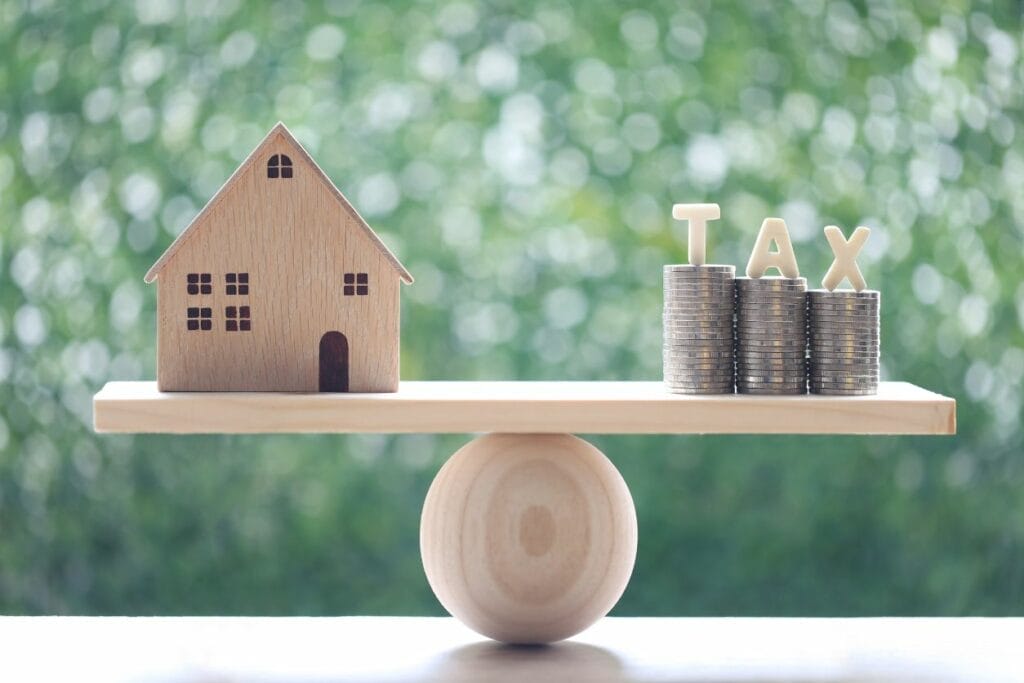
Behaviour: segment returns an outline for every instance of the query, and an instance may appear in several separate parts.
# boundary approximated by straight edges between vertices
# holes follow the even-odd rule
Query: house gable
[[[224,199],[254,164],[262,164],[267,151],[278,142],[283,142],[295,155],[294,163],[301,161],[323,184],[330,194],[351,217],[355,225],[359,227],[379,251],[386,261],[397,273],[403,282],[410,284],[414,281],[411,275],[374,232],[282,122],[278,122],[192,221],[147,272],[145,282],[150,283],[157,279],[161,271],[174,257],[181,248],[201,227],[205,223],[205,219]]]

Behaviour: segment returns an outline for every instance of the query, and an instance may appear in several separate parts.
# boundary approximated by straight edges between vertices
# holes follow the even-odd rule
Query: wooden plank
[[[648,683],[673,681],[822,682],[860,681],[969,683],[1022,681],[1021,648],[1024,618],[607,618],[571,640],[549,647],[510,647],[487,641],[450,618],[341,617],[300,618],[232,617],[4,617],[0,619],[0,637],[5,653],[0,659],[0,680],[19,681],[371,681],[394,683],[487,682],[563,683],[569,681],[613,683]]]
[[[876,396],[753,396],[745,395],[689,396],[668,394],[660,382],[409,382],[402,382],[398,392],[387,394],[333,394],[158,392],[155,382],[110,382],[94,397],[94,422],[99,433],[466,433],[476,432],[618,434],[713,434],[955,434],[955,401],[905,382],[883,382]]]

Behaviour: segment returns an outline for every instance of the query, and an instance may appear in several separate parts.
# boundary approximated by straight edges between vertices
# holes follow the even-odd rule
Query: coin
[[[825,289],[809,289],[808,294],[812,296],[821,298],[852,299],[862,298],[867,299],[876,299],[880,297],[880,292],[877,290],[863,290],[859,291],[849,290],[834,290],[830,291]]]
[[[671,263],[662,267],[667,271],[678,272],[736,272],[736,266],[727,264],[707,263],[700,263],[699,265],[692,263]]]

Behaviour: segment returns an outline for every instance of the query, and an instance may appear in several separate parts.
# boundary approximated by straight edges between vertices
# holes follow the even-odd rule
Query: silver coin
[[[667,333],[663,331],[662,340],[664,346],[680,347],[680,346],[693,348],[693,350],[726,352],[733,349],[734,344],[732,336],[727,335],[720,335],[716,337],[700,336],[687,336],[681,333],[669,332]]]
[[[737,383],[736,388],[736,393],[743,394],[778,395],[793,395],[806,394],[808,390],[806,385],[797,384],[791,385],[752,385]]]
[[[841,392],[851,392],[852,396],[854,392],[864,392],[877,393],[878,384],[851,386],[841,386],[819,385],[809,381],[808,386],[811,393],[834,393],[838,395]]]
[[[668,310],[683,310],[706,311],[720,311],[724,313],[724,309],[731,311],[734,307],[728,302],[708,301],[710,300],[701,299],[690,301],[680,301],[668,299],[663,304],[663,309]]]
[[[807,393],[807,387],[778,389],[768,388],[738,387],[737,386],[737,393],[752,395],[802,395]]]
[[[663,362],[666,366],[691,368],[700,369],[720,369],[733,368],[734,362],[731,358],[715,359],[691,359],[679,358],[669,353],[663,354]]]
[[[663,372],[663,381],[677,383],[681,386],[698,386],[710,384],[719,385],[733,382],[734,373],[690,372],[667,370]]]
[[[662,381],[667,385],[675,389],[688,390],[701,390],[719,392],[726,390],[731,390],[734,385],[733,379],[714,381],[697,381],[695,382],[683,381],[673,378],[666,378]]]
[[[689,387],[677,386],[666,382],[664,385],[667,391],[674,394],[695,395],[706,395],[729,394],[735,393],[735,388],[733,383],[717,385],[711,385],[699,387]]]
[[[860,388],[864,386],[870,386],[878,383],[879,379],[877,376],[845,377],[823,376],[818,376],[813,374],[809,376],[808,382],[816,386],[825,386],[835,388]]]
[[[822,367],[829,366],[854,366],[870,364],[875,366],[879,366],[880,360],[876,357],[870,357],[866,356],[862,358],[839,355],[831,356],[817,356],[811,359],[811,363],[816,366]]]
[[[764,370],[768,369],[792,371],[806,371],[807,365],[803,359],[764,359],[754,360],[742,358],[738,358],[735,362],[737,368],[754,369],[759,369]]]
[[[704,379],[696,379],[680,378],[667,376],[662,380],[665,384],[676,388],[687,389],[722,389],[733,386],[734,382],[731,376],[719,379],[710,378]]]
[[[832,332],[849,330],[854,331],[880,331],[880,322],[877,317],[865,316],[861,317],[853,316],[817,316],[810,314],[807,318],[809,328],[824,332]]]
[[[808,339],[811,346],[816,346],[824,348],[833,348],[848,349],[858,347],[876,348],[880,346],[880,339],[877,337],[863,336],[835,337],[837,336],[825,337],[813,334],[808,334]]]
[[[840,301],[831,301],[818,298],[808,298],[808,307],[813,311],[836,312],[876,312],[880,310],[879,301],[858,301],[854,300]]]
[[[806,278],[802,277],[791,278],[776,276],[765,276],[758,278],[753,278],[745,276],[740,276],[735,278],[737,283],[741,283],[745,286],[758,287],[768,287],[792,285],[806,286]]]
[[[868,378],[877,380],[879,377],[879,368],[851,368],[841,369],[831,368],[813,367],[808,370],[808,375],[817,380],[831,380],[840,379],[844,381],[854,379],[861,379]]]
[[[835,379],[831,378],[820,378],[812,376],[808,380],[808,384],[813,387],[837,389],[861,389],[867,387],[878,386],[878,378]]]
[[[666,284],[663,288],[663,294],[666,300],[677,300],[684,301],[705,300],[728,301],[732,304],[735,300],[735,296],[730,287],[720,286],[701,287],[685,285]]]
[[[808,386],[810,393],[821,394],[846,395],[872,395],[877,393],[878,385],[858,387],[836,387],[809,385]]]
[[[681,376],[722,378],[731,377],[734,372],[734,366],[730,364],[720,366],[702,367],[689,364],[676,364],[665,361],[663,364],[663,373],[666,375]]]
[[[723,374],[734,372],[734,364],[730,362],[720,363],[710,363],[686,361],[681,361],[677,359],[667,358],[663,358],[663,370],[675,372],[701,372]]]
[[[730,272],[696,271],[663,271],[663,281],[669,281],[710,282],[722,282],[731,284],[736,281],[734,277]]]
[[[802,378],[806,376],[806,369],[800,365],[792,366],[755,366],[743,364],[737,364],[736,371],[737,376],[752,377],[769,377]]]
[[[880,299],[829,299],[807,293],[806,298],[808,305],[816,309],[847,310],[880,310]]]
[[[855,345],[868,346],[866,345],[880,346],[880,337],[876,335],[872,335],[868,333],[860,334],[843,335],[816,333],[811,332],[806,336],[812,345],[829,346],[837,346],[839,347]]]
[[[859,328],[851,326],[837,326],[833,328],[824,328],[813,326],[807,328],[809,336],[821,339],[840,338],[850,338],[877,339],[880,335],[880,331],[876,328]]]
[[[686,381],[693,381],[697,380],[706,381],[716,381],[721,382],[731,379],[734,375],[734,370],[731,368],[698,368],[678,367],[666,365],[663,368],[663,376],[666,378],[679,379]]]
[[[740,321],[792,321],[794,324],[799,323],[801,327],[806,327],[807,317],[801,310],[788,311],[774,310],[749,310],[737,309],[736,314],[736,319]]]
[[[866,336],[857,337],[853,336],[841,338],[835,336],[825,337],[809,334],[808,337],[809,346],[820,348],[824,350],[833,349],[845,350],[868,349],[876,349],[880,347],[880,341],[878,337],[873,338]]]
[[[736,352],[754,357],[767,356],[799,356],[803,357],[806,353],[806,346],[798,342],[784,346],[770,345],[764,345],[756,344],[757,340],[753,340],[748,338],[741,338],[736,341],[735,348]]]
[[[712,322],[690,321],[664,321],[662,326],[665,333],[680,333],[687,334],[692,333],[703,334],[707,333],[712,334],[718,333],[732,335],[734,329],[732,325]]]
[[[808,290],[808,293],[814,296],[824,298],[879,298],[881,293],[877,290],[866,289],[859,291],[844,289],[829,290],[820,288],[813,288]]]
[[[662,368],[664,377],[685,382],[700,382],[715,381],[719,382],[730,380],[734,376],[734,372],[732,368],[720,369],[698,369],[679,367],[667,366]]]
[[[760,304],[785,303],[796,305],[807,305],[807,301],[805,292],[798,290],[772,292],[755,292],[737,288],[735,294],[736,300],[741,303],[756,303]]]
[[[663,352],[663,364],[667,366],[671,366],[675,368],[696,368],[721,369],[732,368],[735,362],[729,358],[707,359],[680,358],[673,355],[669,352]]]
[[[735,306],[736,317],[740,319],[750,319],[767,318],[772,319],[783,318],[798,319],[802,323],[809,317],[803,308],[784,308],[780,307],[745,308],[741,306]]]
[[[783,329],[798,330],[802,333],[806,332],[807,328],[803,320],[793,317],[773,316],[741,316],[736,319],[737,325],[753,329]]]
[[[757,340],[770,339],[794,341],[792,342],[803,344],[806,339],[806,334],[800,329],[791,329],[780,325],[764,326],[745,325],[736,327],[737,338],[742,344],[749,340]]]
[[[734,322],[732,319],[718,316],[713,317],[709,316],[700,316],[677,314],[671,315],[662,315],[663,323],[676,326],[684,326],[693,323],[700,324],[706,326],[733,327]]]
[[[807,317],[811,325],[824,329],[831,328],[835,328],[854,327],[858,329],[867,328],[878,328],[880,324],[880,319],[876,316],[857,316],[851,315],[829,316],[816,315],[810,312]]]
[[[727,348],[732,342],[733,338],[731,334],[727,333],[689,333],[681,331],[674,331],[670,332],[666,330],[663,334],[663,343],[675,345],[679,345],[689,342],[719,342],[722,348]]]
[[[722,272],[735,273],[735,265],[723,264],[667,264],[663,266],[663,270],[667,272]]]
[[[786,318],[782,317],[776,318],[748,318],[742,317],[736,320],[736,323],[739,328],[755,331],[761,330],[768,331],[778,330],[794,332],[798,331],[802,334],[806,334],[807,329],[803,322],[792,318]]]
[[[822,396],[842,396],[846,397],[865,396],[877,395],[877,388],[873,388],[856,391],[843,391],[827,389],[810,390],[808,393]]]
[[[822,328],[813,325],[807,328],[809,334],[813,337],[823,339],[838,338],[841,340],[849,337],[874,339],[880,336],[880,330],[875,327],[860,328],[852,326],[838,326],[830,328]]]
[[[682,381],[672,378],[667,377],[662,381],[668,386],[683,390],[701,390],[721,392],[727,390],[732,390],[735,384],[733,380],[729,378],[722,380],[713,380],[694,382]]]
[[[830,292],[826,290],[812,289],[807,291],[808,296],[814,301],[847,301],[856,300],[875,301],[880,300],[880,293],[876,290],[864,290],[860,292],[856,292],[851,290],[838,290]]]
[[[665,363],[663,366],[663,375],[682,378],[725,379],[733,376],[734,370],[732,366],[714,367],[700,367],[682,366]]]
[[[877,385],[873,386],[855,387],[830,387],[814,386],[809,384],[808,389],[810,394],[817,394],[843,396],[870,395],[877,394],[878,389]]]
[[[782,339],[756,339],[746,338],[738,343],[738,347],[745,350],[774,349],[794,351],[803,351],[806,345],[801,341],[794,341]]]
[[[699,323],[707,325],[726,325],[731,326],[733,322],[731,317],[726,317],[723,315],[693,315],[685,313],[662,313],[662,320],[667,323]]]
[[[662,337],[663,345],[667,347],[691,346],[703,349],[714,349],[723,351],[733,348],[733,337],[727,333],[710,333],[688,334],[684,332],[674,332],[664,331]]]
[[[756,385],[736,384],[736,393],[742,394],[763,395],[802,395],[808,393],[807,385]]]
[[[797,311],[806,311],[806,306],[801,302],[779,301],[749,301],[738,297],[735,304],[738,310],[774,310]]]
[[[870,331],[852,331],[847,333],[833,332],[823,332],[819,330],[808,329],[808,338],[811,343],[826,346],[832,345],[836,346],[851,345],[878,345],[880,342],[880,334]]]
[[[735,393],[734,388],[732,385],[720,388],[713,388],[701,390],[685,390],[669,387],[665,387],[669,393],[680,395],[730,395]]]
[[[877,358],[881,355],[878,346],[860,346],[832,347],[810,346],[808,354],[810,358]]]
[[[823,338],[831,336],[845,337],[858,336],[869,336],[876,337],[880,336],[880,329],[876,326],[868,326],[860,327],[850,324],[844,324],[827,327],[824,327],[812,324],[806,327],[809,334]]]
[[[792,383],[805,381],[806,377],[803,373],[790,373],[790,374],[771,372],[741,372],[737,371],[736,376],[737,381],[742,381],[748,383]]]
[[[664,347],[663,353],[672,353],[674,357],[683,360],[687,359],[694,360],[721,360],[733,358],[733,353],[731,349],[725,350],[692,350],[676,346]]]
[[[825,310],[817,306],[812,305],[807,308],[809,315],[819,318],[827,319],[832,318],[853,318],[857,319],[872,318],[879,318],[879,310],[838,310],[834,309],[830,310]]]
[[[823,357],[819,356],[813,357],[808,361],[811,366],[823,368],[839,367],[840,369],[860,367],[873,367],[877,368],[881,363],[877,356],[869,356],[865,355],[860,357],[840,356]]]

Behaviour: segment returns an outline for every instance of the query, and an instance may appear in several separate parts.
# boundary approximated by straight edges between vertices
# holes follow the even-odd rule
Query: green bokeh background
[[[418,514],[430,479],[467,436],[98,437],[91,430],[91,395],[107,380],[152,378],[155,360],[155,289],[141,283],[148,267],[276,121],[283,119],[418,279],[403,292],[402,373],[405,379],[657,379],[660,375],[661,264],[685,260],[682,226],[669,219],[673,201],[717,201],[724,217],[710,228],[712,261],[743,265],[764,216],[786,217],[803,272],[816,284],[831,260],[823,225],[875,229],[860,262],[870,285],[883,290],[883,376],[912,381],[959,399],[959,434],[956,438],[594,437],[620,469],[636,500],[642,536],[635,576],[614,613],[625,615],[1021,614],[1024,597],[1024,472],[1022,468],[1021,387],[1024,370],[1024,144],[1021,6],[1010,2],[559,2],[222,2],[143,0],[136,2],[0,2],[0,612],[20,614],[439,614],[418,562]]]

